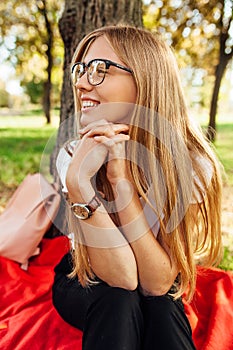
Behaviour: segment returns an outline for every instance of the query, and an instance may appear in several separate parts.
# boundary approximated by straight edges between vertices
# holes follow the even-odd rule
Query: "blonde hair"
[[[156,205],[154,210],[160,217],[160,230],[158,239],[170,249],[171,258],[175,260],[179,270],[180,282],[177,297],[187,291],[187,299],[191,299],[195,289],[196,275],[196,262],[202,260],[203,265],[208,266],[216,264],[220,261],[222,253],[220,218],[221,206],[221,179],[219,165],[212,149],[200,130],[194,127],[189,119],[179,75],[177,64],[172,51],[164,41],[157,35],[140,28],[120,25],[100,28],[87,35],[80,43],[73,57],[72,63],[81,61],[92,42],[100,36],[105,36],[115,52],[123,63],[133,70],[133,75],[137,89],[136,109],[132,117],[129,134],[130,140],[127,151],[130,156],[130,170],[138,192],[140,196],[149,202],[146,193],[150,187],[153,191]],[[78,242],[75,252],[73,277],[77,273],[81,284],[85,286],[93,280],[94,274],[88,262],[88,256],[86,247]],[[111,201],[112,195],[110,186],[106,180],[105,171],[105,165],[98,173],[97,178],[99,186]],[[194,211],[190,201],[190,182],[194,180],[195,190],[193,195],[197,197]],[[211,180],[206,181],[206,173],[199,159],[205,159],[211,171]],[[83,235],[70,215],[70,224],[72,231],[76,230],[78,235]],[[140,144],[148,151],[142,158]],[[190,163],[195,176],[190,180]],[[114,223],[119,224],[117,213],[113,217]],[[158,186],[166,189],[166,199],[164,202],[164,193]],[[171,216],[173,221],[176,225],[171,224]],[[76,109],[80,107],[76,101]],[[161,219],[161,209],[164,215]],[[170,232],[167,231],[170,223]]]

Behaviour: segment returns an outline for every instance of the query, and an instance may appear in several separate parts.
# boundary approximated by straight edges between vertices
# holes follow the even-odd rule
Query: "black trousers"
[[[70,254],[66,254],[61,261],[55,268],[55,277],[53,287],[53,302],[56,309],[63,319],[73,326],[83,331],[83,350],[194,350],[195,348],[192,339],[191,329],[187,318],[185,314],[183,304],[181,299],[175,300],[170,295],[144,297],[138,290],[130,291],[121,288],[113,287],[98,279],[99,283],[88,288],[84,288],[79,284],[78,279],[69,279],[66,275],[71,271],[72,263]]]

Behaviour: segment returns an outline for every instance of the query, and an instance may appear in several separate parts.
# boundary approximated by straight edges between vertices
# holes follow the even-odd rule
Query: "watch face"
[[[90,209],[84,204],[75,204],[71,207],[73,212],[76,217],[83,220],[88,219],[91,215],[92,213]]]

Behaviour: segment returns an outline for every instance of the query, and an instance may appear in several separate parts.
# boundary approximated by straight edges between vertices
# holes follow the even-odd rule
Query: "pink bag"
[[[39,173],[34,174],[29,174],[19,186],[9,201],[4,212],[0,217],[0,255],[20,263],[23,269],[27,269],[28,259],[34,255],[38,255],[40,251],[38,246],[43,236],[51,226],[59,208],[60,202],[60,196],[55,187],[47,182],[47,180]]]

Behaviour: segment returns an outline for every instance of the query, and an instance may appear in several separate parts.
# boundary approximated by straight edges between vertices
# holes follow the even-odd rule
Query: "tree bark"
[[[224,25],[224,15],[222,10],[222,12],[220,21],[221,25],[221,33],[219,37],[219,47],[220,45],[219,54],[219,62],[216,67],[215,74],[215,82],[213,90],[210,109],[209,122],[207,130],[207,137],[212,143],[215,139],[216,135],[216,119],[219,93],[222,79],[224,75],[228,62],[232,59],[233,55],[233,46],[231,49],[230,53],[226,53],[226,47],[227,47],[226,43],[230,36],[229,32],[232,21],[230,17],[227,25]]]
[[[70,65],[73,54],[79,41],[89,32],[101,26],[120,23],[131,24],[137,26],[142,26],[142,0],[66,0],[63,14],[59,24],[59,29],[64,43],[65,49],[63,72],[64,72],[61,96],[60,123],[58,131],[56,143],[50,161],[50,171],[53,176],[55,182],[59,184],[59,179],[56,168],[56,160],[58,152],[64,143],[69,139],[75,137],[76,133],[76,122],[74,114],[74,109],[73,92],[70,79]],[[59,211],[51,233],[52,236],[67,232],[67,225],[64,214],[65,208],[64,198],[61,196],[62,199]]]
[[[220,59],[220,61],[216,68],[215,75],[215,81],[212,96],[210,109],[209,122],[207,132],[207,137],[212,143],[215,139],[216,133],[216,119],[218,103],[218,98],[222,79],[224,75],[228,61],[228,58],[227,60],[225,56],[224,58]]]
[[[43,6],[40,10],[42,13],[44,17],[46,29],[47,38],[46,42],[47,48],[46,53],[48,65],[47,66],[47,79],[44,84],[43,99],[43,110],[47,121],[47,125],[51,123],[51,116],[50,112],[51,108],[51,95],[52,85],[51,76],[53,64],[52,48],[53,44],[53,33],[51,24],[48,18],[46,5],[46,1],[44,0],[43,1]]]
[[[51,172],[56,182],[58,181],[58,177],[55,166],[55,161],[58,151],[65,141],[75,136],[76,134],[76,126],[74,114],[74,108],[73,93],[70,78],[70,63],[74,52],[79,41],[89,32],[101,26],[122,23],[131,24],[137,26],[142,26],[142,0],[66,0],[63,14],[59,24],[59,28],[65,47],[65,53],[63,71],[64,71],[61,98],[60,123],[56,145],[51,160]]]

